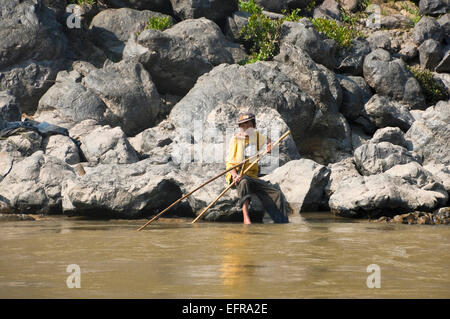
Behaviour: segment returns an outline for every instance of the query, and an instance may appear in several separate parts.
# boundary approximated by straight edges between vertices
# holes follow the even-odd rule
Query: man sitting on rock
[[[242,209],[243,214],[244,224],[251,224],[248,209],[251,199],[251,194],[255,194],[261,201],[264,207],[275,223],[289,223],[288,214],[290,210],[286,201],[284,200],[282,192],[267,182],[258,178],[259,167],[256,162],[242,177],[240,173],[242,168],[244,171],[254,162],[250,161],[246,162],[243,168],[241,167],[236,168],[227,173],[226,178],[227,182],[235,181],[237,186],[237,191],[240,198],[239,205]],[[255,129],[256,125],[255,114],[248,112],[239,115],[238,123],[240,131],[233,136],[229,145],[229,150],[226,161],[226,167],[227,169],[241,162],[246,158],[254,156],[259,151],[260,147],[266,144],[267,152],[271,153],[271,141]]]

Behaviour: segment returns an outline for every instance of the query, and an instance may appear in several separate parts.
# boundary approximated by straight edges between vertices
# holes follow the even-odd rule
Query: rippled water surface
[[[63,217],[34,221],[0,222],[0,298],[450,298],[450,226],[392,225],[337,219],[322,213],[291,217],[291,224],[272,224],[200,223],[192,225],[186,219],[161,219],[140,232],[135,231],[145,220],[123,221],[119,220],[105,221],[77,220]],[[369,289],[365,283],[369,275],[366,271],[369,264],[379,264],[381,272],[381,288]],[[81,288],[68,289],[66,280],[69,275],[66,271],[68,264],[78,264],[81,270]]]

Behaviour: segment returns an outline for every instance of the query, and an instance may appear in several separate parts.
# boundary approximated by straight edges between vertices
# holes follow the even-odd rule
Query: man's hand
[[[241,182],[242,176],[240,176],[240,175],[236,173],[232,175],[233,181],[234,182],[236,183],[234,184],[239,184],[240,180]]]
[[[267,144],[266,151],[267,149],[267,153],[271,153],[272,147],[270,140]]]

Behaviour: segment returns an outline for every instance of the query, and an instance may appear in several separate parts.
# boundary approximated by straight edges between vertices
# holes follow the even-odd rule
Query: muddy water
[[[199,223],[191,226],[186,219],[162,219],[139,233],[135,229],[145,221],[93,221],[62,218],[34,221],[0,222],[0,298],[413,298],[450,298],[450,226],[390,225],[336,219],[327,214],[310,214],[291,218],[291,224],[260,224],[246,225],[230,223]],[[70,274],[66,271],[69,264],[77,264],[81,269],[80,280],[81,288],[68,289],[66,281]],[[380,266],[380,288],[369,289],[366,282],[368,276],[367,267],[370,263]]]

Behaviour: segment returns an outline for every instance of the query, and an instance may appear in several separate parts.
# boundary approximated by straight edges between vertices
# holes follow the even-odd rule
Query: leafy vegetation
[[[241,61],[241,64],[270,60],[279,52],[279,42],[281,35],[281,26],[284,21],[298,21],[302,18],[300,9],[292,10],[289,14],[283,9],[284,18],[280,19],[271,19],[265,16],[262,12],[262,7],[257,4],[254,0],[247,0],[249,1],[239,0],[239,9],[249,13],[248,23],[240,30],[240,35],[247,44],[250,52],[250,58],[245,61]],[[310,19],[314,27],[318,32],[322,32],[325,36],[335,40],[339,47],[346,48],[351,46],[353,38],[362,35],[353,26],[356,22],[357,18],[347,13],[347,16],[344,15],[344,26],[339,25],[336,21],[323,18]],[[311,12],[315,5],[315,1],[310,1],[304,13]]]
[[[96,1],[97,0],[69,0],[68,3],[69,4],[76,4],[82,6],[80,5],[87,4],[94,5]]]
[[[169,28],[173,25],[173,22],[170,16],[165,16],[167,17],[154,17],[150,18],[148,23],[146,27],[146,29],[154,29],[162,31]]]
[[[411,25],[413,26],[417,24],[420,20],[422,17],[419,13],[419,9],[416,7],[412,7],[407,3],[402,3],[401,6],[402,10],[403,9],[411,15],[410,17],[413,24]]]
[[[440,82],[433,78],[433,75],[431,71],[427,69],[421,69],[420,66],[416,66],[410,67],[408,65],[408,68],[412,73],[419,83],[421,87],[425,97],[426,101],[430,104],[434,104],[440,100],[444,100],[448,99],[448,95],[446,90],[444,86]]]
[[[350,26],[343,26],[339,25],[336,21],[324,18],[314,18],[310,19],[314,27],[318,32],[322,32],[326,37],[333,39],[337,42],[338,46],[342,48],[347,48],[352,46],[352,41],[355,37],[363,35]]]

